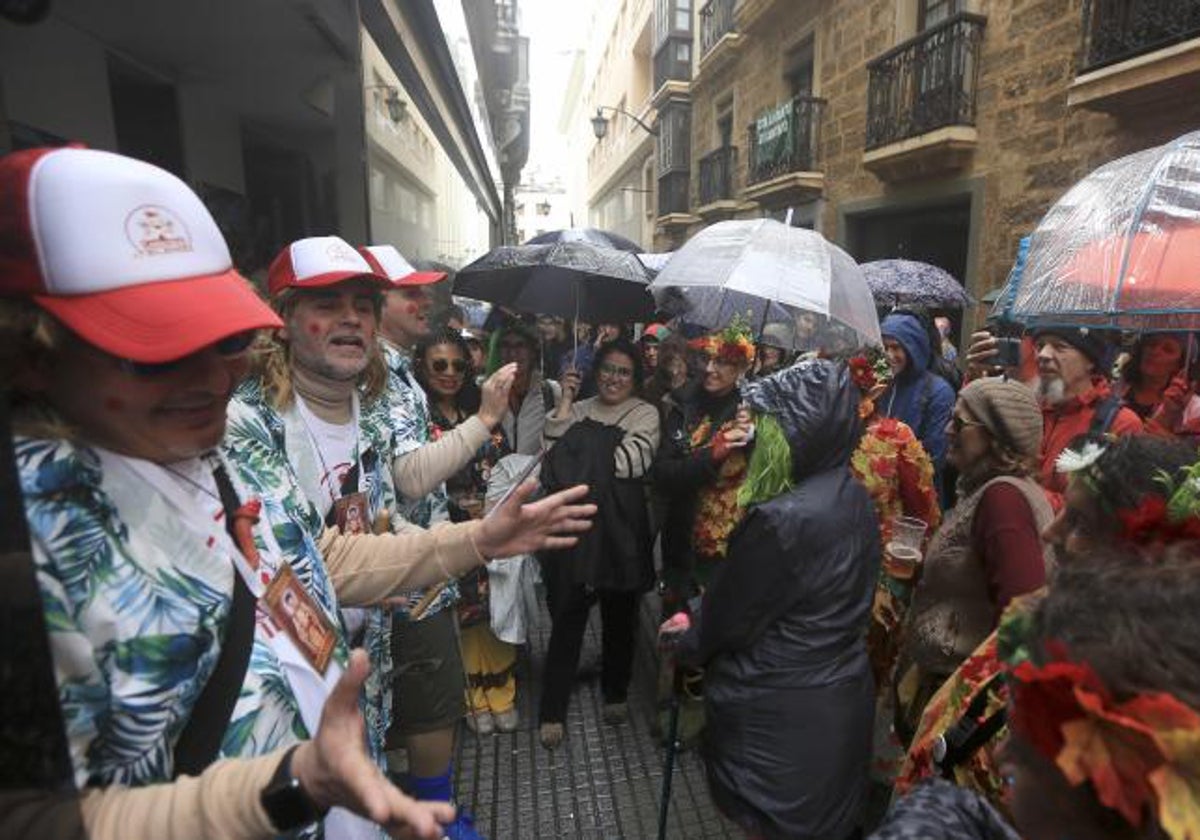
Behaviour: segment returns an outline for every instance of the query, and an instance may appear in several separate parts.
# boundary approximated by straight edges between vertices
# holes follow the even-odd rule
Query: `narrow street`
[[[644,600],[630,697],[630,721],[612,726],[601,721],[602,700],[599,687],[599,610],[593,610],[567,724],[567,738],[559,749],[547,752],[538,741],[536,716],[542,664],[549,636],[549,617],[543,608],[530,656],[522,656],[518,678],[521,725],[517,732],[479,738],[463,725],[458,742],[455,789],[484,837],[541,838],[575,838],[579,840],[649,840],[656,837],[665,752],[651,731],[655,707],[656,665],[653,634],[658,604],[652,595]],[[679,752],[673,780],[667,836],[671,838],[738,838],[741,832],[718,814],[709,799],[700,758],[694,749]]]

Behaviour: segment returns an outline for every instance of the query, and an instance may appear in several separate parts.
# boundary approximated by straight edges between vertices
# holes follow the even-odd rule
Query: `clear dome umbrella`
[[[700,231],[673,254],[649,288],[661,309],[689,324],[711,330],[723,327],[736,317],[747,318],[757,338],[774,325],[781,325],[771,333],[787,336],[793,350],[827,349],[837,351],[882,344],[873,296],[859,267],[849,255],[814,231],[791,227],[770,219],[722,221]]]
[[[1002,296],[999,313],[1028,326],[1081,326],[1139,331],[1200,330],[1200,132],[1191,132],[1165,145],[1133,154],[1100,167],[1074,186],[1050,209],[1031,235],[1025,265],[1010,300]]]

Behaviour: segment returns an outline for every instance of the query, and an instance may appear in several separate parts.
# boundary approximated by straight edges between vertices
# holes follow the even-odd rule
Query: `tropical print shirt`
[[[380,343],[389,372],[386,397],[373,408],[371,421],[387,426],[391,431],[392,459],[408,454],[433,439],[433,425],[426,395],[417,382],[410,357],[385,342]],[[424,602],[419,618],[427,618],[455,604],[460,596],[457,581],[450,581],[431,595],[430,589],[400,592],[393,601],[396,615],[403,620],[411,620],[411,610]],[[448,500],[445,486],[441,485],[431,493],[419,499],[398,498],[397,511],[410,523],[426,528],[449,519]]]
[[[229,405],[223,451],[250,490],[279,507],[283,515],[279,521],[289,523],[286,527],[275,526],[275,534],[284,552],[289,555],[310,544],[314,548],[326,525],[297,477],[296,460],[306,451],[294,440],[289,447],[286,418],[274,407],[257,380],[249,379],[239,387]],[[371,672],[366,683],[364,711],[370,752],[379,762],[383,761],[384,737],[390,723],[391,705],[391,622],[385,609],[366,610],[364,644],[371,662]],[[395,511],[395,496],[389,460],[375,453],[386,453],[390,450],[389,430],[378,422],[378,414],[364,406],[360,414],[360,440],[359,463],[363,468],[358,487],[367,494],[371,522],[383,511]],[[393,515],[393,529],[400,524]]]
[[[144,785],[168,781],[173,777],[175,744],[217,662],[232,602],[235,570],[232,562],[179,520],[180,512],[151,485],[106,470],[101,451],[64,441],[18,438],[14,438],[17,462],[76,781],[80,785]],[[248,667],[220,752],[225,757],[261,755],[310,737],[284,667],[258,624]],[[282,479],[270,494],[262,481],[248,494],[261,493],[262,517],[254,529],[255,542],[264,554],[274,551],[263,531],[269,525],[282,554],[316,602],[336,622],[336,598],[304,520],[304,508],[293,505],[289,486]],[[247,482],[237,480],[253,473],[245,464],[230,474],[241,497],[248,496]],[[348,651],[339,637],[333,656],[344,665]]]

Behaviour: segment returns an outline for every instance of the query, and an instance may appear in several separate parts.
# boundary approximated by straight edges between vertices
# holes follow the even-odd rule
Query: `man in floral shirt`
[[[386,405],[379,419],[390,429],[398,512],[410,523],[426,528],[449,519],[445,481],[468,463],[503,418],[514,373],[511,365],[493,375],[482,387],[482,403],[478,414],[433,441],[429,403],[412,370],[411,351],[417,342],[430,334],[429,313],[432,303],[427,286],[445,279],[445,273],[416,271],[392,246],[371,246],[360,249],[365,259],[393,283],[385,296],[380,325],[380,350],[388,372]],[[459,597],[458,582],[453,580],[429,589],[407,593],[393,601],[392,650],[396,714],[388,742],[407,747],[412,792],[422,799],[452,799],[452,760],[457,722],[466,714],[464,670],[453,608]],[[479,836],[463,817],[446,832],[452,840],[471,840]]]

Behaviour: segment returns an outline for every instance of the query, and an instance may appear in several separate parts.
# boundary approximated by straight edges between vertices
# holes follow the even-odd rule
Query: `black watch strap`
[[[319,807],[304,790],[291,771],[292,759],[297,746],[288,750],[271,780],[260,795],[260,801],[273,827],[283,833],[292,832],[317,822],[324,818],[329,809]]]

